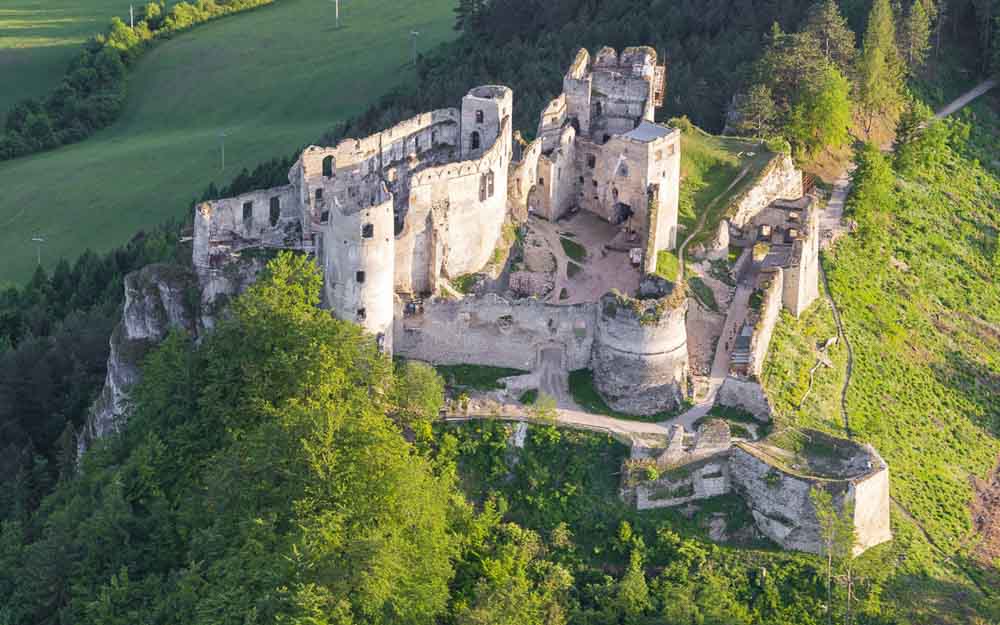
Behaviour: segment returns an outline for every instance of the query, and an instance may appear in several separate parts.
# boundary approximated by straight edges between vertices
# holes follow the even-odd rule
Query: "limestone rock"
[[[721,220],[713,238],[709,243],[707,248],[706,257],[711,260],[722,260],[728,258],[730,240],[729,227],[729,222],[726,220]]]

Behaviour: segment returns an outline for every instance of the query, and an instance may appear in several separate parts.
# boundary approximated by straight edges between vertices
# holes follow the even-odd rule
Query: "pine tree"
[[[870,133],[876,117],[885,116],[894,120],[903,105],[903,88],[901,66],[896,40],[894,17],[888,0],[874,0],[863,41],[863,47],[858,66],[857,75],[858,104],[865,118],[865,130]]]
[[[929,46],[931,31],[931,23],[922,0],[914,0],[905,21],[903,37],[907,68],[910,74],[915,73],[925,62]]]
[[[826,60],[836,65],[841,72],[845,73],[850,70],[855,57],[855,35],[848,25],[846,20],[841,14],[836,0],[821,0],[812,10],[805,26],[805,31],[813,33],[820,42]]]
[[[737,126],[738,131],[742,134],[747,134],[760,137],[768,135],[773,129],[773,123],[777,114],[777,108],[771,90],[767,85],[758,84],[751,87],[739,105],[739,112],[740,120]]]

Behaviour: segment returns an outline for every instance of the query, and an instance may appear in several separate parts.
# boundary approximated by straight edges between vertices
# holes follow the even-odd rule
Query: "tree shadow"
[[[968,417],[978,426],[983,428],[996,437],[1000,437],[1000,372],[960,351],[952,350],[946,353],[944,363],[933,363],[931,369],[939,382],[955,390],[979,409]]]

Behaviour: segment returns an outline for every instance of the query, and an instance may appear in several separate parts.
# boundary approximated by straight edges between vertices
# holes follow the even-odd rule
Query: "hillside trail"
[[[857,166],[852,160],[842,171],[835,184],[826,208],[821,215],[821,240],[826,250],[839,236],[847,231],[843,221],[843,217],[846,201],[852,185],[852,175]],[[848,354],[846,374],[841,391],[841,410],[845,431],[848,437],[853,437],[847,406],[847,396],[853,372],[854,357],[853,348],[845,330],[843,320],[829,286],[827,276],[822,261],[819,265],[819,272],[826,297],[831,306],[838,332],[839,340],[844,341]],[[934,116],[934,120],[940,120],[958,111],[996,86],[999,81],[991,78],[982,82],[939,109]],[[892,150],[891,144],[882,148]]]

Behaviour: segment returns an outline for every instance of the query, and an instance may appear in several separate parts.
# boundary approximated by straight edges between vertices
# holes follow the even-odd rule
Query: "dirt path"
[[[998,85],[998,80],[994,78],[986,80],[957,98],[947,105],[943,107],[935,113],[935,119],[942,119],[954,113],[963,108],[971,102]]]
[[[749,163],[739,173],[726,189],[716,196],[706,207],[702,212],[693,230],[685,239],[678,248],[677,255],[679,264],[677,282],[679,283],[683,282],[684,276],[684,253],[687,246],[694,237],[701,232],[704,227],[708,214],[715,205],[723,197],[733,188],[746,176],[750,169]]]

